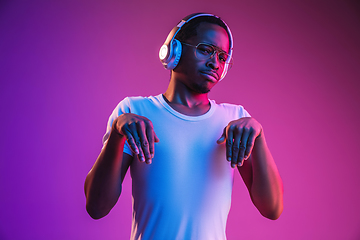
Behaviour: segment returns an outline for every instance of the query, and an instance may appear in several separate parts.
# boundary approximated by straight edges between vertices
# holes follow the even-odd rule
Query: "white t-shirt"
[[[242,106],[229,104],[216,104],[214,100],[210,100],[211,107],[207,113],[199,116],[188,116],[180,113],[171,108],[161,94],[154,97],[129,97],[120,102],[113,112],[108,121],[107,132],[104,137],[104,143],[107,139],[113,122],[122,113],[132,113],[146,117],[152,121],[154,130],[161,142],[155,143],[155,155],[150,165],[137,161],[133,161],[130,167],[132,181],[133,213],[131,239],[146,239],[167,240],[171,239],[217,240],[226,239],[226,222],[230,207],[234,171],[226,159],[225,144],[216,144],[224,129],[230,121],[243,117],[251,116]],[[125,145],[124,152],[133,155],[128,145]]]

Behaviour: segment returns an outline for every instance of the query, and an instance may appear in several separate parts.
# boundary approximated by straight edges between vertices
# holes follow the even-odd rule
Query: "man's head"
[[[219,26],[226,31],[228,38],[228,49],[224,49],[224,52],[228,53],[230,57],[227,62],[223,72],[222,72],[220,80],[225,76],[230,65],[230,61],[231,59],[233,42],[231,33],[225,22],[215,15],[203,13],[199,13],[195,14],[192,14],[186,17],[175,27],[172,30],[168,36],[164,44],[161,48],[159,54],[160,59],[163,64],[165,68],[171,70],[175,68],[179,62],[180,58],[182,54],[182,43],[186,43],[188,39],[196,37],[198,34],[199,25],[200,26],[206,23]]]
[[[228,31],[227,27],[221,19],[217,17],[213,16],[201,16],[193,19],[189,21],[184,24],[176,35],[175,38],[181,42],[186,42],[189,38],[197,36],[198,32],[197,33],[198,28],[201,23],[210,23],[218,25],[226,30],[229,36],[229,40],[231,38]]]
[[[182,84],[192,91],[199,93],[206,93],[210,91],[212,87],[216,85],[220,80],[226,66],[226,52],[229,47],[229,39],[226,30],[218,25],[213,23],[201,22],[197,28],[197,34],[190,37],[185,42],[181,42],[182,46],[182,54],[177,67],[172,70],[173,77],[180,83]]]

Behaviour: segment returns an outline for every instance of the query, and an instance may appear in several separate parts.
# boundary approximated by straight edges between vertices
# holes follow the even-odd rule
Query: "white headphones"
[[[217,16],[212,14],[204,13],[196,13],[188,16],[184,18],[172,29],[167,38],[165,42],[160,49],[159,53],[159,57],[165,69],[171,70],[176,67],[180,59],[182,51],[182,45],[180,41],[175,38],[177,34],[180,30],[183,25],[188,22],[195,18],[204,16],[208,16],[215,17],[221,20],[225,24],[230,40],[230,46],[229,55],[232,56],[233,48],[233,38],[230,30],[226,23]],[[228,64],[225,64],[225,67],[219,81],[224,78],[228,70]]]

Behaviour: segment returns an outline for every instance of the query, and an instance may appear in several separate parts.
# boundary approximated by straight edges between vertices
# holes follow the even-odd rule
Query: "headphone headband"
[[[212,14],[206,13],[196,13],[187,16],[180,21],[171,31],[167,37],[159,52],[159,57],[165,69],[171,70],[176,67],[180,59],[182,51],[182,46],[180,42],[175,38],[177,34],[181,29],[184,24],[190,21],[195,18],[200,17],[207,16],[214,17],[219,19],[223,22],[227,29],[226,29],[229,36],[229,55],[232,56],[233,48],[233,38],[230,30],[227,24],[221,19],[217,16]],[[228,70],[228,64],[225,64],[225,67],[221,76],[220,79],[221,80],[224,78]]]

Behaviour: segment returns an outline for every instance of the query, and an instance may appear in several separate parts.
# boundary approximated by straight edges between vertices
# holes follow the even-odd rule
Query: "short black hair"
[[[230,37],[230,35],[228,31],[227,27],[221,19],[217,17],[213,16],[201,16],[193,19],[183,25],[180,30],[176,35],[175,39],[179,40],[181,43],[181,41],[185,41],[192,37],[197,36],[197,29],[200,24],[204,22],[215,24],[225,29],[228,34],[229,39],[231,42]]]

